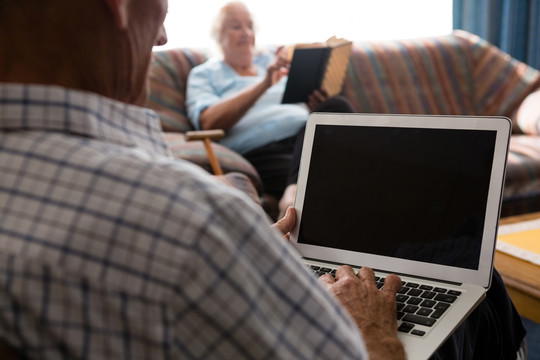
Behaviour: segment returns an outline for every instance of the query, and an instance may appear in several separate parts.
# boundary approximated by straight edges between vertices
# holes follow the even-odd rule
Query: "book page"
[[[497,250],[525,260],[535,264],[540,265],[540,243],[538,240],[540,237],[540,219],[535,220],[525,221],[519,223],[502,225],[499,228],[496,248]]]
[[[333,48],[329,59],[327,65],[325,74],[321,84],[321,87],[327,91],[330,97],[334,96],[340,93],[342,89],[344,80],[346,73],[352,48],[352,42],[345,42],[347,43],[341,44],[337,47]]]

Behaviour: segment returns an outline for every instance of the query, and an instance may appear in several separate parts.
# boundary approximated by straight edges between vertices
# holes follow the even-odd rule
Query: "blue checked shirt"
[[[161,130],[156,113],[88,93],[67,90],[59,87],[0,84],[0,339],[13,345],[29,358],[54,359],[367,359],[364,343],[358,330],[342,308],[303,267],[296,254],[269,225],[263,212],[244,195],[219,183],[194,165],[173,159],[161,137]]]

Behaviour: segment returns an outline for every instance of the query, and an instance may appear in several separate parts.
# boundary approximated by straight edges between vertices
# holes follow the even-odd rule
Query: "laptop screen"
[[[470,269],[478,269],[497,131],[493,130],[420,128],[334,125],[317,124],[315,129],[302,211],[302,219],[298,232],[298,243],[307,244]]]

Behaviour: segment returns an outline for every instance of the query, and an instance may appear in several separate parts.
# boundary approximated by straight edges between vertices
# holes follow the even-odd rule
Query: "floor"
[[[527,338],[529,360],[540,360],[540,324],[534,322],[528,319],[524,318],[522,319],[527,330],[526,340]]]

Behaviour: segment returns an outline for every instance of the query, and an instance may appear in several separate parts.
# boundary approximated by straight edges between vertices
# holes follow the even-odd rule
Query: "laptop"
[[[502,117],[439,116],[356,114],[313,113],[307,121],[294,207],[297,213],[297,222],[290,238],[310,269],[317,275],[332,271],[342,264],[349,264],[356,270],[363,266],[374,268],[379,287],[383,286],[384,276],[392,272],[401,276],[403,288],[397,296],[398,312],[398,334],[410,359],[427,359],[438,349],[484,298],[490,285],[511,126],[510,120]]]

